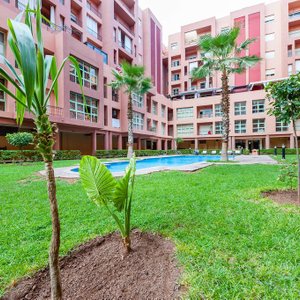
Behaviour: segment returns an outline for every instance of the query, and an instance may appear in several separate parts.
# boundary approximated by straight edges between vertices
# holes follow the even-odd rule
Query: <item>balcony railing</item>
[[[47,107],[47,111],[50,116],[61,116],[59,117],[63,116],[63,109],[60,107],[48,105]]]
[[[88,33],[99,40],[102,41],[102,36],[97,32],[90,28],[87,28]]]
[[[209,112],[201,113],[200,111],[199,118],[212,118],[213,116],[213,111]]]
[[[129,48],[129,47],[125,45],[125,42],[119,41],[119,46],[123,48],[123,50],[124,48],[126,52],[132,55],[133,53],[132,48]]]
[[[101,12],[100,12],[98,7],[96,7],[92,4],[91,3],[87,3],[86,8],[87,6],[87,10],[88,9],[100,18],[102,18],[102,16]]]
[[[134,35],[134,30],[133,30],[120,18],[118,18],[115,14],[114,19],[118,22],[127,30],[127,31],[133,35]]]
[[[115,118],[112,118],[112,127],[115,128],[120,128],[120,120]]]
[[[289,19],[291,20],[300,18],[300,10],[298,11],[296,11],[289,13]]]
[[[289,34],[290,39],[291,38],[295,38],[300,37],[300,30],[296,30],[294,31],[290,31]]]
[[[82,23],[78,18],[77,16],[71,13],[71,15],[70,20],[81,27],[82,27]]]

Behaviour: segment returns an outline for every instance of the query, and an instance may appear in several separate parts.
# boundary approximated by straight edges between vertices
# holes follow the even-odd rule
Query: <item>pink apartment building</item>
[[[59,104],[55,107],[54,96],[49,107],[49,114],[52,120],[58,124],[59,133],[55,147],[59,149],[79,149],[84,154],[93,153],[98,149],[125,149],[127,140],[127,97],[123,92],[116,93],[106,84],[113,80],[112,68],[118,68],[121,61],[126,60],[134,64],[146,65],[147,75],[152,78],[153,88],[144,98],[134,95],[134,111],[135,147],[139,149],[165,149],[171,146],[172,136],[168,136],[167,125],[167,115],[172,106],[172,102],[162,95],[163,75],[162,48],[162,27],[150,10],[141,10],[138,5],[138,0],[42,0],[42,13],[50,22],[43,22],[43,33],[46,53],[55,54],[60,63],[64,57],[71,54],[76,57],[81,65],[85,95],[87,100],[87,109],[84,108],[79,85],[72,65],[67,66],[59,81]],[[27,0],[0,0],[0,53],[5,55],[9,61],[13,61],[13,57],[7,45],[7,18],[13,18],[26,6]],[[13,132],[18,130],[15,120],[15,101],[0,91],[0,148],[12,149],[5,140],[5,133]],[[27,114],[22,128],[27,130],[33,128],[32,116]],[[36,0],[29,0],[33,5]]]
[[[211,18],[181,27],[181,32],[170,35],[168,48],[169,88],[175,119],[167,124],[174,130],[176,136],[184,138],[184,142],[179,146],[184,148],[215,149],[221,147],[221,134],[222,130],[220,104],[220,89],[221,83],[218,75],[193,82],[189,76],[192,69],[201,65],[201,52],[196,44],[200,36],[207,34],[215,35],[234,26],[238,26],[242,29],[238,40],[242,41],[248,38],[256,38],[255,42],[249,47],[249,55],[257,55],[263,58],[261,62],[241,75],[235,75],[230,78],[231,90],[231,124],[229,149],[235,149],[240,147],[253,149],[279,147],[284,144],[288,147],[294,147],[294,142],[290,125],[277,122],[275,118],[267,115],[268,102],[265,98],[264,86],[266,82],[288,77],[289,75],[300,71],[300,1],[281,0],[268,5],[260,4],[236,11],[221,19]],[[298,127],[300,134],[300,121]]]
[[[162,45],[162,28],[159,22],[149,9],[141,10],[138,5],[138,0],[42,0],[42,14],[51,21],[43,25],[45,52],[57,55],[59,63],[66,56],[70,54],[76,57],[80,62],[83,74],[84,91],[87,98],[87,110],[84,109],[76,76],[71,64],[66,67],[59,83],[60,88],[59,103],[56,107],[53,98],[49,110],[50,119],[58,124],[59,131],[55,149],[81,150],[83,154],[93,153],[98,149],[125,149],[127,140],[127,97],[123,92],[116,93],[106,84],[113,80],[111,73],[113,68],[118,68],[121,61],[126,60],[134,64],[145,65],[146,75],[152,78],[153,88],[142,98],[134,94],[134,115],[135,149],[172,149],[174,137],[182,137],[185,141],[179,146],[184,148],[215,149],[220,148],[221,133],[220,84],[218,75],[193,82],[190,78],[190,71],[201,64],[201,53],[197,46],[197,41],[200,36],[206,34],[214,35],[235,25],[241,26],[240,40],[255,37],[257,41],[249,48],[249,53],[261,56],[263,60],[244,74],[233,76],[231,80],[231,123],[230,148],[234,149],[240,146],[247,148],[268,148],[284,144],[288,147],[294,147],[291,129],[288,124],[282,124],[266,114],[268,105],[263,88],[267,81],[284,78],[293,73],[300,71],[300,1],[281,0],[268,5],[262,4],[236,11],[221,19],[211,18],[181,27],[181,32],[169,36],[168,50]],[[0,0],[0,52],[13,62],[13,58],[7,46],[7,18],[14,18],[28,1],[24,0]],[[12,149],[6,142],[5,134],[19,130],[15,121],[15,102],[0,90],[0,148]],[[33,128],[32,116],[27,113],[22,129],[29,130]],[[34,5],[35,0],[29,0]]]

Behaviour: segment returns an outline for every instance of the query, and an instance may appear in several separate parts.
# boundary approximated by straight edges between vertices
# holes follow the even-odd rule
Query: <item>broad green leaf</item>
[[[124,177],[117,182],[115,190],[113,197],[113,201],[116,208],[120,213],[123,209],[124,209],[126,200],[127,200],[128,196],[128,192],[130,176],[131,173],[129,168],[125,174]]]
[[[105,165],[99,162],[97,158],[90,156],[85,156],[81,159],[79,172],[82,184],[89,198],[93,201],[98,205],[102,204],[106,204],[110,201],[112,201],[113,193],[116,185],[116,181]]]
[[[20,55],[20,59],[21,67],[24,79],[24,83],[26,94],[28,108],[30,108],[33,99],[35,83],[36,75],[36,60],[35,43],[32,35],[28,26],[22,23],[12,20],[8,19],[8,26],[12,35],[14,41],[19,51]]]

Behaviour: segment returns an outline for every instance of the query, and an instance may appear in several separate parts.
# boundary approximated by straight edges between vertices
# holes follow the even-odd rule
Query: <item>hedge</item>
[[[8,162],[29,161],[42,161],[42,156],[35,150],[25,150],[21,151],[17,150],[0,150],[0,163]],[[74,160],[79,159],[81,158],[81,154],[79,150],[56,150],[58,151],[54,151],[55,155],[53,160]]]
[[[274,155],[274,148],[270,149],[262,149],[260,150],[260,154],[263,154]],[[291,155],[296,154],[296,148],[288,148],[284,149],[286,150],[286,155]],[[282,148],[277,148],[277,155],[282,155]],[[300,152],[300,149],[299,150]]]

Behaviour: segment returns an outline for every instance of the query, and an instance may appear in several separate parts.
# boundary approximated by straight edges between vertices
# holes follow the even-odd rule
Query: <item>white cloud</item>
[[[274,0],[210,0],[206,1],[202,0],[139,0],[139,4],[143,9],[150,8],[163,26],[163,39],[166,44],[167,42],[168,35],[179,32],[181,26],[215,16],[218,18],[228,15],[230,12],[264,2],[267,3],[274,2]]]

